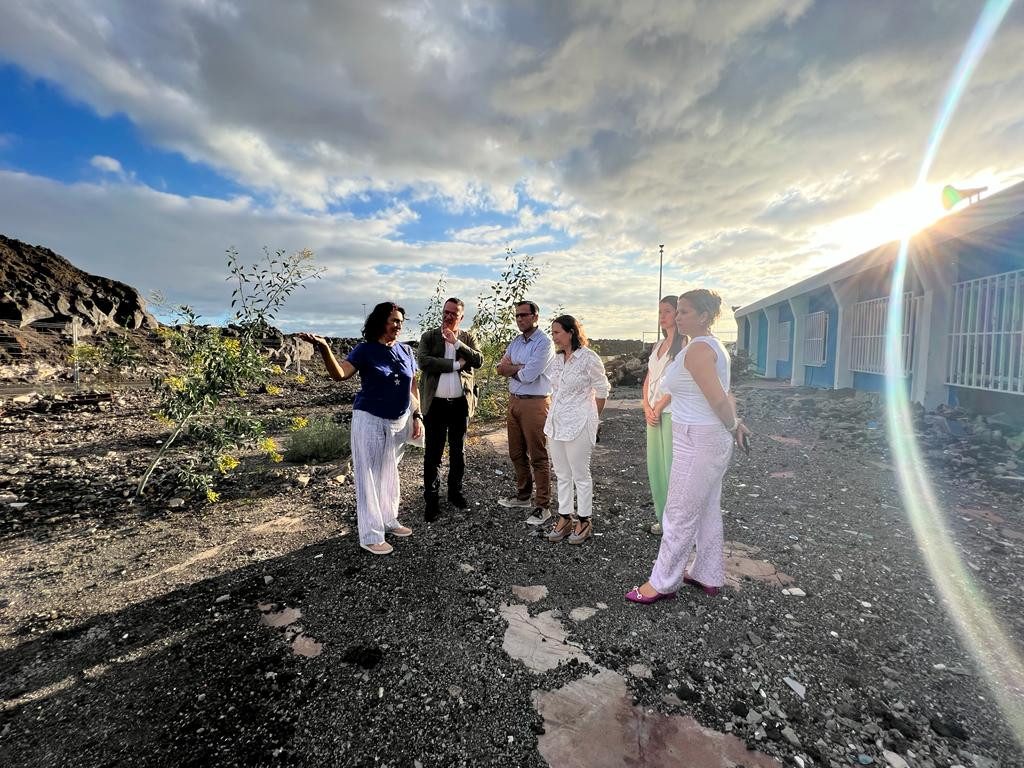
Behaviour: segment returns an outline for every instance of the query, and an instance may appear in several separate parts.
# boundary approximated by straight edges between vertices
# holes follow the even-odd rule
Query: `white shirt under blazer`
[[[569,441],[579,436],[585,427],[589,429],[591,442],[595,443],[599,421],[596,398],[606,399],[610,391],[610,386],[603,363],[598,355],[587,347],[583,346],[573,352],[567,363],[564,354],[556,353],[545,371],[552,384],[552,398],[543,433],[552,440]]]
[[[685,366],[685,355],[698,344],[707,344],[716,355],[715,369],[724,391],[729,393],[731,366],[729,354],[720,340],[713,336],[699,336],[690,340],[689,344],[680,351],[666,369],[662,382],[662,391],[671,394],[670,411],[673,424],[706,425],[721,425],[721,420],[711,408],[705,396]]]

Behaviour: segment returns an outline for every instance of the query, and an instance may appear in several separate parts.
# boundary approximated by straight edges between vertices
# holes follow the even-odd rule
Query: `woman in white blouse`
[[[592,511],[593,489],[590,466],[591,453],[596,442],[600,416],[610,389],[604,366],[599,356],[589,348],[582,325],[573,316],[563,315],[553,320],[551,337],[557,351],[546,372],[552,383],[552,399],[544,429],[557,480],[559,518],[547,537],[548,541],[557,542],[567,538],[570,544],[581,544],[593,534]],[[573,520],[575,486],[576,518]]]
[[[669,406],[672,397],[661,384],[665,370],[688,340],[676,327],[677,295],[666,295],[659,301],[659,323],[663,337],[652,349],[648,361],[648,372],[643,384],[642,393],[643,410],[647,426],[647,466],[656,519],[650,527],[651,534],[662,535],[662,518],[665,505],[672,459],[672,424]]]

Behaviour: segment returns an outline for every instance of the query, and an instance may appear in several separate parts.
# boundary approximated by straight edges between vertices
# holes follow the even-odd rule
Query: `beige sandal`
[[[591,518],[589,516],[585,518],[577,518],[575,527],[572,533],[568,538],[568,544],[581,544],[587,539],[591,537],[593,533],[593,526]]]
[[[381,542],[374,544],[360,544],[360,547],[374,555],[389,555],[394,551],[392,546],[386,542]]]
[[[547,533],[546,538],[548,542],[559,542],[570,535],[572,527],[572,517],[559,515],[558,520],[553,528]]]

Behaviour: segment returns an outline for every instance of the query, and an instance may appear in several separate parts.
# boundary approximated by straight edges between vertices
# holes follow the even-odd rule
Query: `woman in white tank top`
[[[715,595],[725,582],[722,522],[720,504],[722,480],[731,458],[733,443],[741,444],[745,434],[749,432],[737,416],[730,392],[730,358],[723,344],[709,332],[720,312],[721,298],[712,291],[697,288],[678,297],[676,319],[677,331],[690,337],[689,343],[666,369],[662,382],[663,389],[670,394],[673,437],[672,465],[666,504],[662,521],[663,535],[657,559],[649,581],[625,594],[628,601],[650,603],[665,598],[674,598],[681,584],[685,582],[702,588],[708,595]],[[695,545],[698,551],[691,572],[684,570]]]

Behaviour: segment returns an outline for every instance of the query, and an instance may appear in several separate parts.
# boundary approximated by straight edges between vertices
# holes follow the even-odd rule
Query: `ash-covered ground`
[[[752,454],[735,456],[723,493],[731,585],[714,599],[694,590],[649,607],[626,603],[623,593],[645,580],[658,548],[646,478],[643,421],[633,388],[614,393],[594,459],[597,536],[579,548],[532,538],[521,513],[495,504],[513,485],[499,425],[475,425],[466,490],[472,509],[422,523],[421,453],[410,451],[402,465],[404,521],[415,530],[390,557],[376,558],[357,548],[353,488],[344,462],[311,467],[269,464],[261,455],[246,456],[213,506],[188,497],[169,479],[133,504],[130,491],[166,430],[150,416],[151,396],[142,390],[115,394],[112,404],[62,410],[6,401],[0,426],[0,765],[20,766],[304,765],[309,766],[760,765],[764,764],[962,766],[1024,765],[1024,757],[931,580],[899,495],[878,405],[860,396],[747,386],[737,394],[755,435]],[[1024,647],[1024,506],[1015,460],[990,440],[973,440],[944,417],[920,416],[919,435],[945,522],[981,600],[986,600],[1018,652]],[[354,386],[312,381],[256,402],[283,430],[291,416],[348,413]]]

